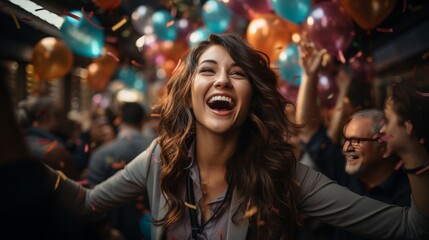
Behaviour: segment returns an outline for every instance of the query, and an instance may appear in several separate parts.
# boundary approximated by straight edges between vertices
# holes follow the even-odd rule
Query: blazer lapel
[[[226,238],[228,240],[236,240],[245,239],[247,234],[248,229],[248,225],[247,221],[239,221],[236,225],[232,220],[234,214],[238,208],[239,207],[235,197],[236,195],[236,191],[235,189],[232,195],[231,205],[229,210],[228,229],[227,235]],[[239,220],[243,215],[243,213],[239,211],[238,216]]]

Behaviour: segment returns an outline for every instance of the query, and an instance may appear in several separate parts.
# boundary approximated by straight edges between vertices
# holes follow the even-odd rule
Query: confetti
[[[20,20],[25,21],[32,21],[32,19],[31,18],[23,17],[21,18],[20,19]]]
[[[378,139],[378,141],[379,143],[387,141],[392,138],[394,137],[391,135],[384,135],[382,136]]]
[[[84,146],[84,152],[87,153],[89,152],[89,146],[90,145],[86,144]]]
[[[171,27],[174,23],[176,21],[172,20],[168,22],[167,22],[166,26],[167,28]]]
[[[397,170],[402,167],[403,164],[403,160],[401,160],[395,165],[394,169]]]
[[[152,160],[156,163],[160,163],[161,161],[157,159],[155,155],[152,153]]]
[[[349,63],[351,63],[355,62],[358,58],[362,56],[363,52],[362,54],[362,51],[359,51],[356,55],[349,59]]]
[[[76,183],[78,183],[80,185],[85,185],[89,184],[89,182],[86,178],[85,180],[76,181]]]
[[[57,176],[56,182],[54,187],[54,191],[55,189],[56,191],[59,185],[60,180],[61,178],[59,174]]]
[[[416,93],[424,97],[429,97],[429,93],[425,92],[416,91]]]
[[[45,147],[45,153],[49,153],[50,152],[56,147],[57,147],[58,143],[58,141],[55,141],[49,144],[49,145]]]
[[[331,99],[334,97],[334,93],[332,93],[328,95],[327,98],[328,99],[330,100]]]
[[[244,218],[249,218],[256,214],[258,210],[256,207],[253,207],[251,208],[244,213]]]
[[[132,60],[131,59],[131,64],[137,67],[143,67],[143,64],[136,62],[138,61]]]
[[[346,60],[342,51],[340,50],[338,50],[338,55],[339,59],[343,64],[346,63]]]
[[[105,39],[106,42],[111,43],[115,43],[119,40],[117,39],[119,38],[111,36],[107,36]]]
[[[37,12],[37,11],[46,10],[44,8],[39,8],[34,10]]]
[[[93,22],[90,18],[85,12],[83,8],[81,10],[82,14],[89,23],[96,28],[103,30],[104,30],[104,27],[98,25]]]
[[[429,165],[424,168],[416,172],[416,175],[419,175],[429,169]]]
[[[64,11],[63,14],[70,17],[75,19],[79,21],[80,21],[80,17],[67,11]]]
[[[17,29],[20,29],[21,28],[19,22],[16,17],[12,10],[8,7],[7,8],[8,10],[10,15],[11,15],[15,23]]]
[[[112,31],[115,31],[124,25],[128,21],[126,17],[123,17],[121,20],[112,27]]]
[[[120,61],[118,57],[113,53],[109,51],[108,50],[107,55],[112,57],[116,62],[119,62]]]
[[[378,32],[389,33],[393,32],[393,28],[376,28],[376,29]]]
[[[186,201],[184,202],[185,206],[187,206],[189,208],[193,209],[197,209],[196,206],[197,205],[193,205],[191,204],[186,202]]]
[[[160,114],[153,113],[149,115],[152,117],[159,117],[162,115]]]

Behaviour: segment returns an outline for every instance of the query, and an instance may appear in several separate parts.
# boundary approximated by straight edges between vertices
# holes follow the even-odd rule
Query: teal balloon
[[[192,32],[189,36],[189,42],[188,40],[189,47],[193,47],[194,46],[200,42],[208,39],[209,35],[212,33],[209,29],[202,27],[204,28],[199,28]]]
[[[154,29],[155,34],[161,39],[164,40],[168,40],[172,41],[176,40],[177,36],[177,28],[173,18],[168,11],[164,10],[160,10],[155,12],[152,16],[152,22]]]
[[[232,13],[228,6],[223,2],[216,0],[209,0],[203,5],[202,10],[202,18],[205,25],[208,29],[215,33],[222,33],[226,31],[230,25],[232,17]]]
[[[271,4],[274,11],[280,16],[285,19],[295,23],[299,24],[304,20],[305,20],[309,13],[311,6],[311,0],[271,0]]]
[[[123,66],[118,70],[116,75],[116,79],[121,82],[124,83],[125,86],[129,88],[133,88],[137,90],[142,92],[145,91],[146,87],[144,78],[133,68],[128,66]]]
[[[101,56],[102,51],[104,46],[104,30],[99,27],[101,27],[100,22],[94,15],[90,17],[86,14],[90,21],[90,22],[83,15],[81,11],[77,10],[70,11],[70,13],[80,18],[79,20],[69,16],[65,16],[65,20],[60,29],[62,35],[62,39],[75,54],[86,57],[93,58]]]
[[[295,86],[300,86],[302,76],[303,72],[302,73],[302,68],[299,62],[300,58],[298,47],[296,44],[290,43],[288,47],[281,52],[278,60],[276,64],[279,69],[281,78],[290,85]]]
[[[149,213],[144,215],[140,218],[139,225],[140,231],[143,236],[144,239],[151,239],[151,224],[152,226],[151,220],[151,216]]]

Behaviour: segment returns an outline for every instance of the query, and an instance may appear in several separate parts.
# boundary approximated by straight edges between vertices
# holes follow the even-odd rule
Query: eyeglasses
[[[347,138],[343,136],[342,142],[342,146],[344,146],[346,142],[349,142],[353,147],[357,147],[361,145],[362,142],[369,141],[375,141],[379,143],[380,136],[378,136],[375,138]]]

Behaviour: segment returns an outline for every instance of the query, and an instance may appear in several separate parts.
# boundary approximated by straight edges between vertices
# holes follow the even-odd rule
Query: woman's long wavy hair
[[[184,183],[187,175],[185,169],[190,163],[188,152],[189,146],[195,138],[196,133],[195,119],[190,109],[191,89],[192,81],[195,77],[198,60],[203,53],[211,46],[220,45],[227,49],[233,60],[243,69],[252,85],[253,95],[249,116],[243,125],[238,144],[237,151],[227,164],[226,179],[232,179],[232,185],[239,203],[239,209],[233,216],[234,221],[249,220],[251,238],[264,239],[277,239],[284,234],[292,239],[296,237],[298,218],[296,203],[296,195],[297,185],[293,177],[296,161],[293,151],[293,146],[289,141],[293,128],[299,127],[289,120],[286,115],[286,108],[290,103],[277,92],[277,75],[270,67],[268,57],[261,52],[254,50],[239,36],[235,34],[211,34],[207,41],[203,41],[191,49],[179,64],[172,77],[167,84],[167,93],[159,108],[160,113],[159,132],[159,141],[161,148],[161,191],[167,199],[167,213],[164,218],[155,220],[155,224],[168,226],[180,220],[186,208],[181,197],[181,189],[177,187],[179,183]],[[241,218],[239,212],[246,213],[247,218]]]

